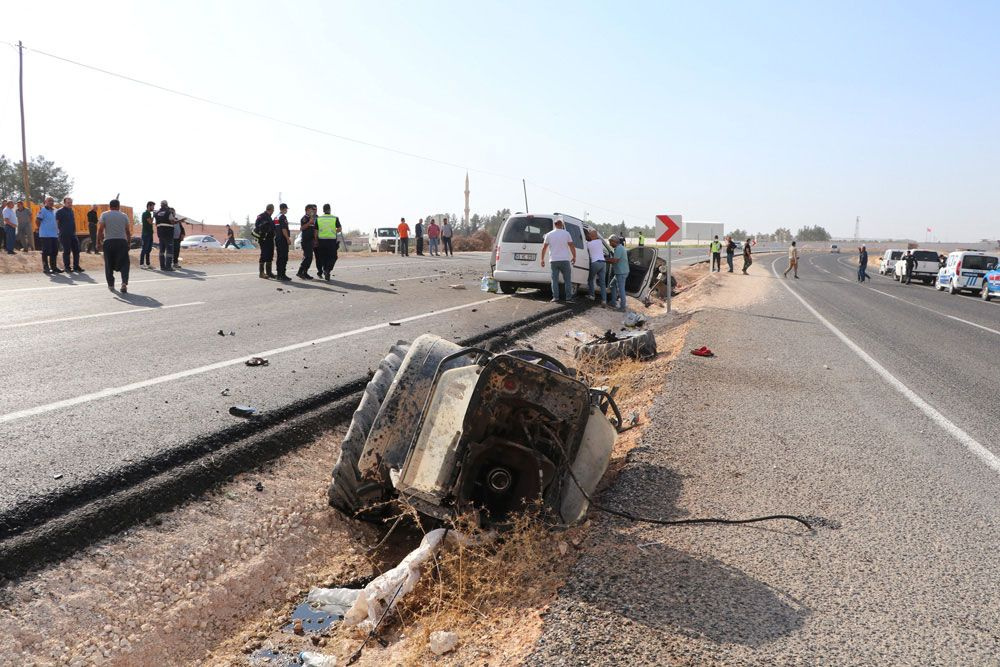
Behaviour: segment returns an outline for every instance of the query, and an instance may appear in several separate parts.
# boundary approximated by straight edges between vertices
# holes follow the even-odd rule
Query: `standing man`
[[[159,251],[158,250],[160,271],[173,271],[173,261],[172,256],[174,243],[173,242],[174,226],[172,210],[168,205],[167,200],[162,200],[159,208],[154,215]]]
[[[109,204],[110,210],[103,213],[99,220],[97,231],[98,240],[102,243],[104,254],[105,275],[109,290],[114,291],[115,287],[114,272],[118,271],[121,275],[121,293],[127,293],[130,265],[129,252],[131,237],[131,225],[128,216],[121,212],[119,199],[112,199]]]
[[[748,275],[748,268],[753,264],[751,245],[751,238],[746,238],[743,248],[743,263],[742,272],[744,275]]]
[[[905,273],[904,278],[901,282],[905,282],[905,284],[911,284],[913,268],[914,269],[916,260],[912,250],[908,250],[904,258]]]
[[[37,215],[39,239],[42,247],[43,272],[47,274],[54,273],[62,273],[63,271],[57,267],[58,241],[58,224],[54,207],[54,200],[51,196],[45,198],[43,207],[39,211]]]
[[[76,224],[71,197],[64,197],[63,206],[55,213],[59,231],[59,238],[63,248],[63,267],[65,272],[84,272],[79,264],[80,247],[76,231]],[[72,257],[72,269],[70,261]]]
[[[34,239],[34,232],[31,220],[31,212],[25,205],[24,201],[18,201],[15,213],[17,221],[17,239],[23,252],[29,252],[35,250]]]
[[[588,279],[588,291],[590,298],[596,300],[594,288],[595,282],[600,291],[600,298],[601,308],[606,307],[607,303],[606,272],[607,265],[605,260],[603,244],[595,229],[586,230],[590,267]]]
[[[643,232],[640,229],[638,236],[638,246],[643,248],[645,239]]]
[[[429,254],[433,256],[440,256],[439,249],[439,241],[441,233],[441,229],[432,217],[427,227],[427,233],[429,241]]]
[[[865,246],[863,244],[859,249],[859,259],[858,278],[858,282],[864,283],[866,277],[870,282],[870,277],[867,273],[866,270],[868,262],[868,253]]]
[[[788,266],[783,275],[786,279],[789,271],[794,271],[794,278],[798,279],[797,271],[798,259],[798,253],[795,241],[792,241],[788,251]]]
[[[3,234],[4,246],[7,253],[13,256],[17,230],[17,217],[13,209],[14,204],[12,200],[7,200],[3,202],[2,219],[4,236]]]
[[[424,230],[423,225],[423,219],[420,219],[415,226],[416,246],[416,253],[419,257],[423,255],[423,234]]]
[[[562,276],[565,292],[565,300],[568,304],[573,302],[572,266],[575,262],[576,256],[576,251],[571,235],[564,229],[564,221],[557,217],[554,221],[554,228],[544,236],[544,241],[541,252],[541,267],[545,266],[546,249],[550,251],[550,263],[552,298],[550,302],[559,302],[559,277]]]
[[[317,208],[315,204],[310,204],[305,207],[305,215],[300,219],[301,240],[303,255],[303,259],[297,273],[297,277],[307,280],[311,280],[314,278],[307,272],[312,265],[314,249],[316,244]]]
[[[408,257],[408,249],[409,227],[404,218],[401,218],[397,228],[398,232],[399,254],[404,257]]]
[[[88,228],[90,244],[88,248],[88,254],[93,253],[100,254],[100,249],[98,246],[97,230],[98,224],[98,220],[97,205],[93,205],[87,214]]]
[[[339,244],[337,238],[338,229],[341,225],[338,217],[331,214],[331,204],[323,204],[323,215],[319,216],[316,221],[318,241],[317,250],[317,271],[328,283],[331,278],[331,272],[336,263]]]
[[[238,248],[236,243],[233,230],[231,225],[227,224],[226,227],[227,239],[224,245],[224,249],[225,249],[231,246]]]
[[[277,273],[277,279],[281,281],[289,281],[292,279],[286,275],[290,241],[290,235],[287,217],[288,205],[282,202],[279,206],[279,215],[275,220],[275,242]]]
[[[446,256],[453,256],[452,244],[453,230],[446,216],[443,220],[441,228],[441,237]]]
[[[181,220],[176,217],[175,209],[171,208],[170,213],[174,222],[173,229],[173,269],[179,269],[181,244],[186,235],[186,231]]]
[[[732,273],[734,270],[734,256],[737,245],[731,236],[726,236],[726,251],[728,268],[728,272]]]
[[[612,307],[622,312],[626,312],[626,283],[630,270],[623,237],[613,236],[609,239],[614,255],[606,260],[613,265],[613,276],[609,291],[609,302]]]
[[[155,207],[155,202],[147,201],[146,208],[141,217],[141,238],[140,261],[140,268],[150,268],[150,260],[154,234],[153,215]]]
[[[259,257],[259,278],[264,279],[276,278],[272,271],[272,265],[274,253],[275,226],[272,218],[274,209],[273,204],[268,204],[264,212],[258,215],[255,221],[254,233],[258,240],[260,252]]]
[[[715,235],[713,240],[710,244],[711,268],[712,272],[718,271],[721,272],[721,244],[717,235]]]

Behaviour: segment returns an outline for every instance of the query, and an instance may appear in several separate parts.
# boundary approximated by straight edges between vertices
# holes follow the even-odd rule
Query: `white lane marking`
[[[787,284],[780,280],[791,294],[814,316],[890,385],[900,393],[924,414],[966,447],[972,453],[996,473],[1000,474],[1000,459],[971,436],[951,421],[912,390],[826,319],[801,296]],[[774,262],[771,271],[778,277]]]
[[[868,289],[882,295],[928,311],[936,314],[983,330],[1000,336],[1000,330],[993,329],[964,319],[955,316],[949,315],[925,306],[910,301],[874,288],[865,286]]]
[[[210,275],[201,275],[196,278],[181,276],[168,276],[156,278],[134,280],[130,281],[129,285],[158,282],[184,280],[197,282],[201,280],[245,276],[257,276],[259,272],[242,272]],[[53,290],[72,288],[99,287],[105,286],[103,282],[94,283],[57,285],[17,288],[0,290],[0,296],[7,294],[22,292]],[[414,265],[410,262],[383,262],[381,263],[354,266],[346,264],[342,268],[367,268]]]
[[[94,401],[224,368],[243,363],[252,356],[270,357],[308,347],[370,332],[390,327],[389,321],[353,330],[305,341],[261,352],[247,354],[239,357],[136,382],[42,405],[6,414],[0,416],[0,424]],[[415,321],[509,298],[508,294],[434,311],[428,312],[392,321],[402,324]]]
[[[38,325],[95,318],[109,316],[143,313],[190,306],[202,305],[206,302],[191,302],[178,304],[154,307],[141,307],[128,310],[114,311],[76,316],[65,317],[3,325],[0,325],[0,329],[8,329]]]

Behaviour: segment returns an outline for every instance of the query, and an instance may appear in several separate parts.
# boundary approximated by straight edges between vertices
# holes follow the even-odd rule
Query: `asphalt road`
[[[293,406],[374,369],[393,342],[431,332],[456,340],[470,337],[515,321],[540,316],[563,308],[531,293],[509,297],[480,292],[480,278],[489,265],[488,253],[461,253],[454,258],[402,257],[342,258],[330,284],[321,281],[280,283],[258,279],[256,263],[198,266],[172,274],[138,270],[133,263],[129,295],[109,293],[101,275],[47,277],[40,274],[0,276],[0,336],[0,366],[8,391],[0,413],[0,460],[5,482],[0,489],[0,518],[101,476],[105,479],[240,422],[227,411],[233,405],[249,405],[266,412]],[[267,367],[248,367],[243,363],[253,355],[269,358]],[[702,260],[701,256],[677,257],[679,265]]]
[[[859,286],[848,257],[806,254],[798,280],[776,277],[770,266],[783,270],[785,259],[761,261],[750,279],[770,282],[765,300],[745,308],[708,308],[694,315],[687,348],[707,344],[718,355],[710,360],[682,354],[668,376],[664,392],[649,409],[650,426],[601,500],[607,505],[658,518],[746,517],[780,513],[814,516],[815,534],[783,522],[741,526],[654,527],[596,513],[592,540],[547,616],[542,637],[529,665],[778,664],[923,665],[996,664],[1000,607],[996,593],[1000,544],[1000,411],[995,398],[1000,311],[992,304],[880,279]],[[723,289],[738,290],[747,278],[723,280]]]

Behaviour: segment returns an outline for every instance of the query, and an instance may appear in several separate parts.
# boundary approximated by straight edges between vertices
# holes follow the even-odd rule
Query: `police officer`
[[[904,258],[905,273],[904,278],[899,282],[906,284],[911,284],[913,269],[914,271],[916,260],[912,250],[908,250]]]
[[[162,200],[160,207],[154,215],[157,236],[159,265],[161,271],[173,271],[173,261],[174,215],[166,200]]]
[[[303,255],[303,259],[297,273],[297,277],[307,280],[311,280],[314,278],[307,272],[312,265],[314,249],[316,242],[317,208],[316,204],[310,204],[305,207],[305,214],[300,221],[301,239]]]
[[[264,212],[258,215],[255,222],[254,231],[259,243],[259,277],[263,279],[275,278],[272,269],[274,250],[275,225],[272,217],[274,209],[273,204],[268,204]]]
[[[338,217],[331,214],[330,204],[323,204],[323,214],[317,218],[317,232],[318,236],[317,255],[317,271],[328,282],[331,277],[331,272],[336,263],[339,246],[337,235],[341,227]]]
[[[710,244],[711,264],[711,271],[721,271],[721,244],[717,235],[715,235],[713,240]]]
[[[292,279],[286,275],[286,269],[287,265],[290,241],[290,236],[287,216],[288,206],[284,203],[279,204],[279,215],[275,220],[275,242],[277,273],[277,279],[283,281],[288,281]]]

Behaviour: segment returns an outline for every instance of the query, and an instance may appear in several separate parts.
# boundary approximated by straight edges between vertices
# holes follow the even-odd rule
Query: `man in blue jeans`
[[[624,312],[626,308],[626,283],[630,270],[627,253],[620,236],[612,236],[609,240],[613,250],[613,256],[606,260],[613,265],[613,276],[609,290],[609,303],[611,307]]]
[[[562,275],[565,292],[565,300],[568,304],[573,302],[572,275],[572,267],[576,259],[576,251],[571,235],[565,230],[564,223],[560,217],[553,221],[554,229],[546,234],[541,252],[541,267],[545,266],[546,251],[550,251],[550,262],[552,297],[551,302],[559,302],[559,276]]]

